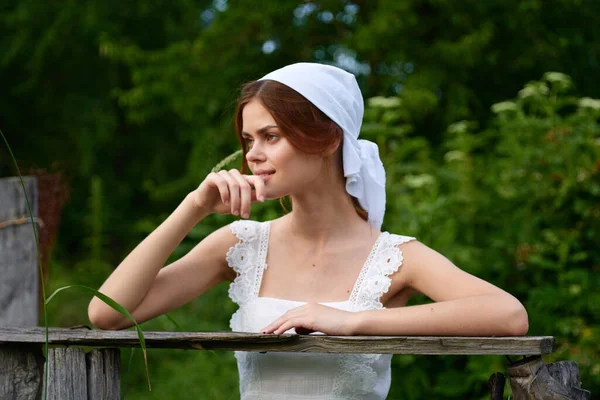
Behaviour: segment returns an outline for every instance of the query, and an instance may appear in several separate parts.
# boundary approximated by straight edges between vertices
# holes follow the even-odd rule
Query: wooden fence
[[[546,365],[542,362],[541,355],[552,353],[554,349],[554,337],[458,337],[406,336],[339,336],[287,334],[277,335],[228,332],[146,332],[144,336],[147,348],[275,352],[360,353],[439,355],[525,355],[524,359],[508,367],[514,399],[589,400],[591,394],[580,387],[577,364],[572,362],[559,362]],[[138,333],[132,330],[119,331],[49,328],[49,357],[45,363],[42,354],[42,347],[45,342],[45,328],[0,328],[0,398],[8,400],[38,400],[42,394],[45,368],[49,371],[48,399],[72,400],[87,399],[92,400],[119,399],[120,382],[119,363],[119,347],[139,347]],[[505,380],[503,373],[496,373],[489,378],[491,400],[502,399]],[[80,346],[103,347],[94,349],[86,354]]]

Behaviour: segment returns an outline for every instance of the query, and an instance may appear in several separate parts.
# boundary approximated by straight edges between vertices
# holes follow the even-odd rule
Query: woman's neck
[[[370,225],[359,216],[344,188],[337,187],[322,191],[313,192],[292,196],[292,212],[285,217],[288,231],[297,239],[303,239],[324,245],[332,241],[343,240],[355,234],[370,234],[373,230]]]

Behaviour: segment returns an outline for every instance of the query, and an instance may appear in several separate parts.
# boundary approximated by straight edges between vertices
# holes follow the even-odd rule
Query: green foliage
[[[582,371],[582,380],[598,384],[600,380],[600,363],[595,355],[600,354],[599,338],[600,302],[600,256],[597,238],[600,233],[600,137],[599,112],[592,107],[581,106],[581,99],[566,96],[564,92],[570,87],[570,78],[549,72],[542,81],[526,85],[526,89],[534,86],[539,89],[526,96],[520,95],[516,102],[516,116],[510,119],[498,115],[502,122],[490,133],[496,141],[495,159],[485,180],[489,193],[495,193],[506,207],[497,209],[496,215],[503,220],[499,227],[505,239],[517,240],[511,248],[514,253],[513,265],[519,273],[518,281],[513,281],[526,300],[531,325],[530,334],[554,331],[560,348],[552,357],[577,361]]]
[[[417,137],[406,137],[398,143],[393,133],[386,136],[389,189],[385,229],[415,236],[445,255],[460,267],[507,290],[525,304],[529,314],[529,335],[552,335],[557,337],[558,349],[548,360],[572,360],[578,362],[584,386],[593,390],[600,385],[600,363],[595,355],[600,354],[598,322],[600,318],[600,255],[597,238],[600,233],[600,115],[593,99],[582,99],[568,95],[571,84],[570,77],[556,73],[546,73],[542,80],[528,83],[519,93],[516,99],[496,104],[492,107],[496,115],[486,130],[478,131],[475,122],[463,121],[450,125],[443,146],[444,154],[438,159],[431,157],[429,148]],[[441,371],[418,378],[410,378],[411,387],[393,386],[393,393],[401,398],[474,398],[476,392],[483,394],[481,383],[494,372],[502,370],[502,363],[485,357],[462,359],[439,357],[433,368],[426,359],[406,359],[401,368],[413,371]],[[449,382],[462,382],[456,388]],[[446,383],[438,387],[438,378]],[[427,301],[422,297],[415,302]]]
[[[432,120],[421,126],[421,133],[437,141],[441,141],[440,134],[447,125],[462,119],[475,119],[481,122],[489,116],[488,106],[512,95],[525,82],[538,77],[548,70],[563,71],[572,77],[576,85],[585,96],[599,93],[600,87],[592,77],[596,75],[600,56],[600,30],[587,25],[585,29],[574,28],[578,23],[595,24],[599,23],[600,7],[597,1],[556,0],[548,2],[538,0],[509,0],[480,2],[475,0],[451,1],[383,0],[376,2],[360,2],[361,9],[355,33],[348,40],[347,45],[356,51],[359,58],[368,61],[374,73],[369,79],[371,94],[390,94],[416,87],[428,89],[439,95],[440,105]],[[436,127],[426,132],[425,127]]]

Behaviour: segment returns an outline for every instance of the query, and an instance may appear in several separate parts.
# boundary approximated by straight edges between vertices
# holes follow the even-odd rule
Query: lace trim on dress
[[[365,395],[371,393],[375,387],[378,377],[372,366],[376,361],[380,358],[381,354],[346,354],[341,356],[338,364],[341,372],[336,376],[333,387],[333,393],[338,396],[345,396],[348,400],[358,399],[363,399]],[[347,394],[347,388],[351,388],[352,392]]]
[[[238,309],[232,316],[230,320],[230,326],[233,331],[243,331],[245,325],[242,319],[241,309],[252,297],[252,293],[255,283],[255,272],[257,269],[259,252],[256,247],[256,243],[260,233],[260,224],[254,221],[239,220],[232,223],[230,226],[231,231],[240,241],[229,249],[226,255],[226,260],[229,266],[238,274],[229,287],[228,294],[232,301],[239,305]]]
[[[384,232],[382,238],[376,242],[377,249],[370,254],[366,264],[359,277],[356,286],[356,293],[351,296],[352,306],[355,311],[378,309],[384,308],[380,300],[382,295],[388,291],[391,284],[390,275],[397,271],[403,262],[403,256],[399,246],[416,238],[391,234]],[[348,354],[341,357],[339,363],[340,372],[336,378],[333,389],[336,395],[346,395],[350,399],[359,399],[372,392],[377,382],[377,374],[374,370],[372,365],[381,358],[381,354]],[[353,393],[343,393],[344,388],[353,388]]]
[[[256,268],[256,262],[257,252],[253,244],[256,240],[259,232],[258,227],[255,222],[249,221],[241,220],[233,222],[230,226],[232,233],[238,237],[239,242],[232,246],[227,253],[226,258],[228,265],[233,268],[238,275],[230,285],[228,292],[232,300],[240,306],[250,299],[251,294],[250,291],[254,286],[252,270]]]
[[[380,300],[382,295],[388,291],[391,284],[391,279],[389,276],[398,271],[403,262],[403,254],[399,247],[402,244],[415,239],[414,237],[403,236],[386,233],[385,244],[378,247],[377,262],[364,270],[360,280],[354,305],[358,310],[375,309],[379,309],[384,308]]]
[[[245,305],[255,296],[257,279],[262,273],[261,263],[265,260],[268,243],[268,224],[261,230],[262,224],[255,221],[237,220],[230,225],[231,232],[240,240],[227,251],[226,259],[228,264],[238,274],[228,289],[229,296],[239,307],[231,317],[230,324],[231,331],[248,331],[244,318],[248,318],[244,312]],[[240,366],[240,388],[246,388],[251,382],[260,386],[260,377],[259,370],[256,364],[256,354],[242,351],[235,351],[234,355]]]
[[[358,302],[358,298],[360,290],[369,270],[371,269],[371,265],[373,261],[377,255],[380,244],[387,234],[386,232],[382,232],[377,239],[363,266],[355,283],[354,288],[350,296],[349,300],[354,309]]]
[[[268,249],[269,241],[270,223],[267,222],[262,225],[263,229],[261,231],[259,238],[258,247],[257,252],[258,250],[255,269],[256,267],[254,286],[254,290],[252,294],[252,298],[258,297],[262,280],[262,276],[265,269],[267,268],[266,259]]]

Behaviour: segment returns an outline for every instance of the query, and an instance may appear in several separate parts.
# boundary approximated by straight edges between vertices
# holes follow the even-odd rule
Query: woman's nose
[[[256,161],[260,161],[264,160],[264,155],[262,151],[259,146],[255,144],[247,151],[246,156],[246,160],[249,162]]]

